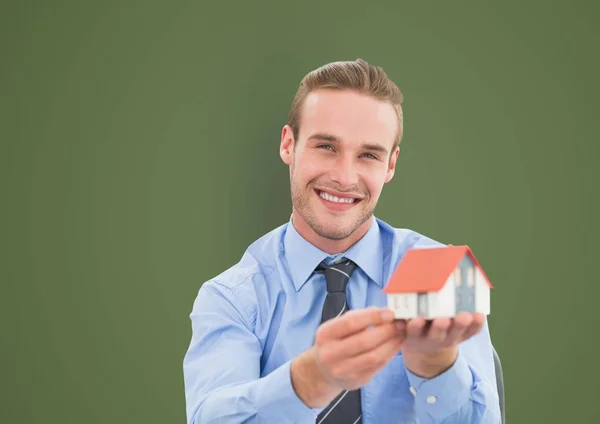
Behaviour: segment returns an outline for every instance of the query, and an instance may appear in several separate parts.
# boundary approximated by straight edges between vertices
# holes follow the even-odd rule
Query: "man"
[[[406,321],[395,320],[381,291],[407,249],[442,245],[416,232],[392,227],[372,215],[384,186],[394,175],[402,133],[402,94],[381,68],[360,61],[331,63],[309,73],[300,84],[281,135],[280,157],[289,166],[293,209],[290,221],[260,238],[248,248],[239,263],[201,286],[191,313],[193,336],[184,360],[184,370],[188,423],[309,423],[313,424],[458,423],[500,423],[500,414],[490,337],[484,315],[462,313],[453,319],[439,319],[427,324],[422,318]]]

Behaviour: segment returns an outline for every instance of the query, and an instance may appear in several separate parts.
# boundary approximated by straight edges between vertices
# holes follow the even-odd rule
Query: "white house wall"
[[[439,292],[429,293],[429,314],[428,318],[431,319],[438,317],[451,317],[455,315],[456,304],[455,299],[455,288],[454,275],[452,274],[448,279],[442,289]]]
[[[391,294],[387,296],[388,307],[393,310],[397,319],[404,319],[413,318],[417,316],[417,295],[410,293],[408,294]]]
[[[490,314],[490,289],[481,271],[476,267],[475,281],[476,285],[475,290],[475,308],[476,312],[479,312],[487,315]]]

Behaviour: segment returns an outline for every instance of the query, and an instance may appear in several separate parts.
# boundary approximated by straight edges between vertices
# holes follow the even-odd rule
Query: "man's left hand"
[[[432,378],[442,373],[451,367],[456,360],[458,353],[458,345],[481,331],[484,325],[485,315],[478,313],[461,312],[453,318],[440,318],[428,321],[421,317],[408,320],[406,330],[406,339],[402,348],[402,352],[406,366],[414,374],[424,378]]]

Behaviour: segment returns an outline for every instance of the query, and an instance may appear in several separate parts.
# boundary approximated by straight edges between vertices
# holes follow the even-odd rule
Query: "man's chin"
[[[370,217],[372,213],[365,216],[364,210],[356,210],[340,212],[332,211],[326,208],[324,211],[322,203],[311,207],[297,207],[295,209],[314,233],[323,238],[336,241],[340,241],[352,236]]]
[[[346,239],[353,233],[351,232],[329,231],[321,231],[315,230],[316,233],[321,237],[328,240],[337,241],[341,241]]]
[[[333,221],[323,222],[318,223],[312,227],[313,229],[318,235],[327,239],[339,241],[345,239],[350,236],[355,232],[358,227],[357,225],[345,223],[338,220],[338,222]]]

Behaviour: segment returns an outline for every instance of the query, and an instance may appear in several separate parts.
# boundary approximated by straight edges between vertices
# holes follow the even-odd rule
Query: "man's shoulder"
[[[233,291],[248,283],[253,284],[259,281],[263,281],[272,273],[277,269],[277,260],[281,251],[281,243],[287,224],[283,224],[271,230],[254,241],[249,245],[243,253],[239,261],[212,278],[211,277],[210,282],[218,285]]]
[[[383,258],[387,275],[386,280],[390,278],[392,272],[398,265],[404,256],[410,249],[427,248],[441,246],[445,245],[437,240],[416,230],[408,228],[401,228],[395,227],[377,218],[377,220],[382,237],[383,251]]]
[[[394,250],[402,254],[406,251],[412,248],[421,248],[445,246],[445,244],[425,234],[414,229],[400,227],[396,227],[386,222],[379,218],[377,220],[386,250]]]

